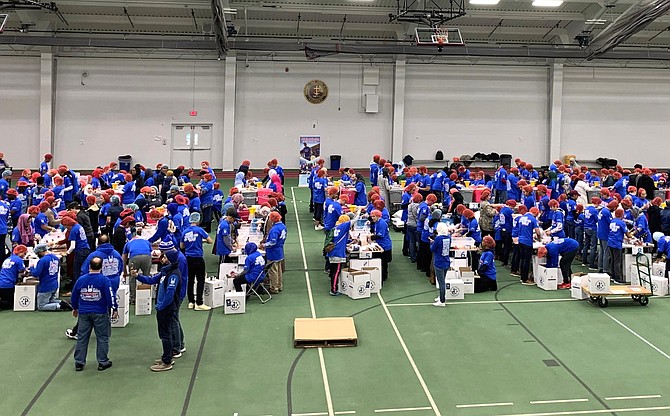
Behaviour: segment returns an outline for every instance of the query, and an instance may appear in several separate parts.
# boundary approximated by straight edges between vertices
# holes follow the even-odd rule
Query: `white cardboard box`
[[[581,276],[579,275],[573,275],[571,278],[571,298],[582,300],[587,299],[587,296],[582,287],[582,279],[586,280],[586,275]]]
[[[665,277],[665,265],[664,261],[659,263],[653,263],[652,266],[652,275],[655,276],[661,277]]]
[[[382,269],[382,264],[381,259],[377,258],[373,259],[354,259],[350,260],[349,268],[356,270],[362,270],[364,267],[377,268],[380,270]]]
[[[458,277],[463,281],[464,285],[464,294],[474,294],[474,288],[475,276],[473,271],[468,267],[460,267],[458,273]]]
[[[459,259],[466,259],[468,251],[466,250],[454,250],[454,258]]]
[[[114,328],[120,328],[125,327],[128,325],[129,321],[129,317],[130,309],[127,307],[123,308],[119,307],[118,310],[118,318],[116,319],[111,318],[111,327]]]
[[[467,267],[469,266],[467,258],[454,258],[456,259],[452,259],[450,263],[451,263],[450,266],[456,270],[457,270],[462,267]]]
[[[668,280],[664,277],[652,276],[653,294],[655,296],[668,296]]]
[[[119,285],[116,296],[116,301],[119,309],[124,308],[125,310],[129,310],[130,302],[130,289],[128,285]]]
[[[446,281],[446,301],[455,300],[463,300],[465,295],[464,290],[465,290],[464,283],[461,279],[451,279]]]
[[[380,292],[382,288],[381,269],[377,268],[369,267],[365,267],[361,270],[370,274],[370,293],[373,294]]]
[[[240,254],[238,257],[238,262],[237,260],[238,265],[244,265],[246,260],[247,256],[246,254]]]
[[[212,279],[210,280],[206,280],[205,282],[203,294],[203,303],[207,306],[213,308],[222,307],[224,302],[224,293],[226,288],[226,284],[223,280],[215,279],[217,280]]]
[[[450,269],[446,271],[445,276],[445,281],[457,279],[459,279],[459,275],[457,271],[453,269]],[[436,277],[435,286],[435,287],[439,289],[439,283]]]
[[[245,292],[225,292],[224,299],[224,314],[244,314],[246,306],[246,296]]]
[[[342,272],[339,277],[338,288],[338,290],[341,294],[349,296],[349,273],[345,271],[349,269],[343,269]]]
[[[533,276],[536,281],[539,275],[539,271],[538,266],[544,264],[546,264],[546,257],[541,258],[536,255],[532,255],[532,268]]]
[[[136,289],[135,308],[135,316],[144,315],[150,315],[152,312],[152,286],[146,285],[138,284]]]
[[[589,273],[587,276],[587,281],[585,286],[588,287],[589,292],[593,295],[602,294],[610,294],[610,276],[606,273]]]
[[[35,311],[37,307],[36,302],[36,298],[37,282],[29,282],[27,283],[20,283],[16,284],[15,288],[14,299],[14,311]]]
[[[560,273],[560,268],[547,268],[542,265],[538,265],[538,274],[535,278],[535,281],[538,287],[544,290],[557,290],[557,277]]]
[[[234,263],[221,263],[219,266],[219,271],[218,273],[219,279],[223,279],[228,276],[231,272],[239,272],[240,268],[238,264]]]
[[[355,271],[350,273],[348,277],[349,281],[348,293],[347,294],[351,299],[355,299],[370,298],[370,288],[371,284],[370,279],[370,274],[366,272],[360,271]]]

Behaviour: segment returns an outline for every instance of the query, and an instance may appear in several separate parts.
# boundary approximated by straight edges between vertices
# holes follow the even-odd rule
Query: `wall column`
[[[41,60],[40,103],[40,122],[38,154],[34,163],[36,167],[42,162],[44,153],[53,153],[54,135],[55,94],[56,88],[56,62],[53,53],[41,53]],[[64,160],[55,154],[52,166],[56,164],[59,160]]]
[[[401,161],[403,157],[404,139],[404,115],[405,93],[406,60],[395,60],[394,72],[393,113],[391,147],[391,154],[393,162]]]
[[[235,169],[234,152],[235,128],[236,67],[237,65],[236,56],[226,56],[225,61],[224,94],[223,135],[223,144],[222,149],[223,153],[222,162],[224,170],[228,170]]]
[[[563,86],[563,64],[554,62],[551,60],[549,68],[548,90],[549,98],[548,102],[549,106],[548,113],[548,129],[547,164],[551,164],[555,160],[559,159],[562,160],[561,149],[562,108]]]

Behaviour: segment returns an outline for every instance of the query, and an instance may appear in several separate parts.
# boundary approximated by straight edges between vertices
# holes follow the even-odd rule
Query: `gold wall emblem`
[[[322,81],[318,80],[312,80],[307,83],[304,88],[304,96],[307,101],[313,104],[320,104],[327,98],[328,94],[328,88],[326,84]]]

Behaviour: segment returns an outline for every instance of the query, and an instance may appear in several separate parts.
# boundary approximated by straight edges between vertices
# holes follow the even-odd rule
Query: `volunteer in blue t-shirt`
[[[330,288],[329,292],[331,296],[337,296],[341,294],[338,289],[340,284],[340,279],[342,268],[346,262],[346,246],[349,240],[349,233],[351,225],[349,216],[345,215],[341,215],[338,219],[335,227],[333,230],[331,243],[333,244],[333,249],[325,254],[328,258],[329,266]]]
[[[245,245],[244,249],[247,256],[245,262],[243,271],[238,274],[232,271],[231,276],[234,277],[233,283],[237,292],[243,292],[242,285],[245,284],[251,284],[255,282],[261,283],[264,279],[263,273],[265,266],[265,260],[262,254],[258,250],[257,246],[254,242],[250,242]],[[256,280],[261,276],[260,280]]]
[[[180,245],[187,259],[188,271],[188,286],[187,293],[189,301],[188,308],[200,311],[206,311],[212,309],[203,303],[203,296],[206,270],[205,265],[203,247],[203,243],[212,244],[212,240],[206,232],[202,228],[198,226],[201,218],[200,213],[194,211],[189,217],[189,221],[190,225],[183,230]],[[194,290],[194,284],[196,284],[195,293]]]
[[[266,251],[266,258],[269,267],[267,275],[270,281],[270,292],[274,294],[278,293],[283,290],[282,273],[282,262],[284,259],[284,244],[286,240],[287,232],[286,226],[282,223],[281,214],[275,211],[270,213],[268,220],[272,225],[265,242],[264,247]]]
[[[63,217],[61,224],[69,230],[69,246],[66,254],[74,253],[73,272],[73,279],[72,284],[75,284],[80,275],[80,272],[82,265],[87,257],[90,253],[90,249],[87,237],[84,228],[73,219],[69,217]]]
[[[382,281],[385,281],[388,277],[388,265],[392,260],[392,242],[389,233],[389,227],[387,222],[382,217],[382,212],[378,210],[373,210],[370,215],[371,229],[374,229],[374,234],[370,235],[370,239],[378,244],[383,250],[379,256],[382,261]]]
[[[430,243],[430,249],[433,254],[433,262],[435,273],[435,278],[438,284],[439,294],[432,306],[441,307],[446,306],[446,272],[450,267],[450,254],[451,238],[448,233],[448,227],[445,223],[439,222],[436,226],[437,237]]]
[[[58,281],[60,259],[53,254],[48,252],[48,246],[41,244],[35,247],[34,253],[40,258],[35,266],[30,268],[30,274],[39,280],[39,284],[37,288],[37,309],[41,311],[56,311],[60,310],[69,311],[73,309],[67,302],[57,299],[59,282]]]
[[[607,244],[607,250],[609,250],[609,257],[611,260],[611,276],[614,281],[621,284],[625,284],[625,283],[622,271],[622,257],[623,241],[627,231],[627,227],[623,220],[624,214],[624,209],[619,208],[614,211],[614,216],[609,225],[609,234]]]
[[[25,268],[23,259],[27,253],[27,247],[24,245],[17,245],[14,249],[12,254],[2,262],[0,273],[0,310],[5,309],[13,309],[15,286],[18,281],[19,283],[19,277],[25,274]]]
[[[597,231],[598,211],[596,206],[600,204],[600,198],[596,197],[592,197],[592,204],[586,207],[583,214],[584,216],[584,236],[582,256],[582,264],[588,266],[590,270],[597,270],[597,243],[598,245]]]
[[[475,293],[481,293],[489,290],[496,291],[497,289],[497,273],[494,259],[495,255],[494,252],[496,244],[494,239],[490,236],[485,236],[482,241],[482,254],[479,260],[478,269],[478,274],[479,278],[475,279]]]
[[[569,289],[571,286],[571,278],[572,272],[571,265],[579,250],[579,244],[575,239],[569,238],[559,238],[538,249],[538,257],[546,257],[546,268],[555,268],[560,267],[563,279],[563,283],[557,287],[560,289]]]
[[[529,276],[533,251],[533,240],[535,235],[540,241],[541,237],[541,229],[536,218],[541,214],[537,207],[532,207],[530,211],[519,218],[518,223],[518,237],[521,281],[523,285],[533,285],[535,284]]]

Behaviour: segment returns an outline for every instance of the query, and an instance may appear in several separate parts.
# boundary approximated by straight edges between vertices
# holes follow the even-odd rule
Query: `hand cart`
[[[623,285],[619,286],[611,286],[608,294],[592,294],[587,286],[583,287],[584,292],[589,296],[590,301],[598,305],[599,307],[604,308],[608,306],[608,297],[620,299],[630,297],[634,302],[638,302],[642,306],[646,306],[649,302],[649,298],[652,294],[652,291],[643,286],[627,285]]]

